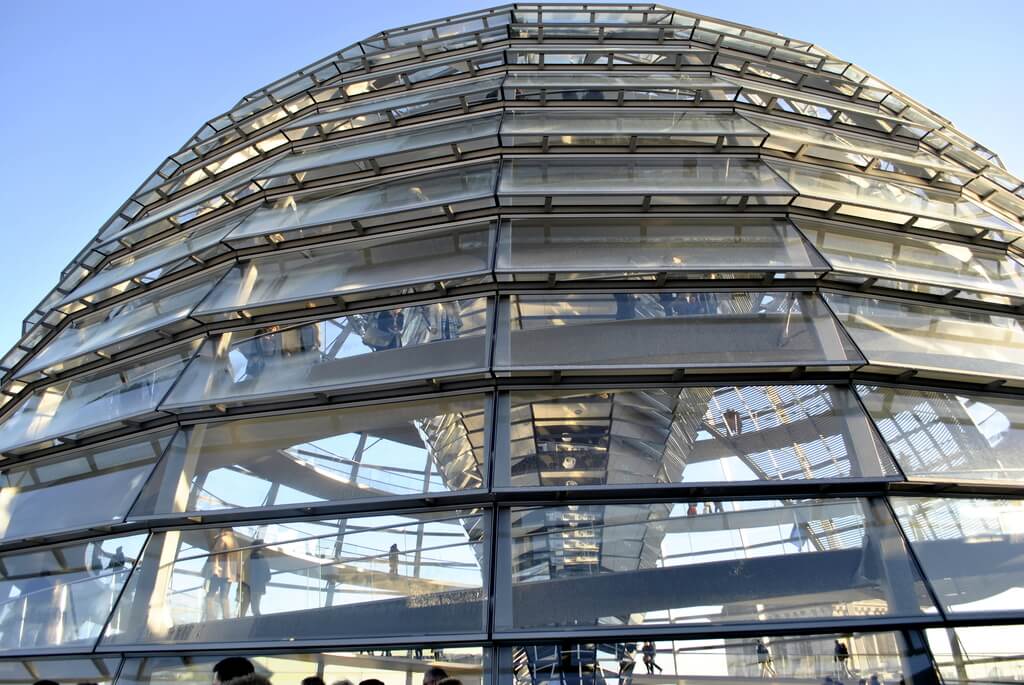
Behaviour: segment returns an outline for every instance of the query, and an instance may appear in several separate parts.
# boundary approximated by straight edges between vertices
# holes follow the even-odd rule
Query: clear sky
[[[379,30],[489,6],[483,2],[388,0],[221,1],[180,0],[170,3],[109,0],[94,2],[32,0],[5,3],[0,28],[0,84],[6,94],[0,129],[0,146],[7,159],[0,167],[0,205],[4,210],[0,256],[0,356],[18,340],[21,319],[55,284],[60,271],[139,184],[205,121],[227,110],[242,95]],[[1024,25],[1024,3],[1017,0],[969,2],[934,0],[815,2],[808,0],[688,0],[678,8],[748,24],[817,43],[844,59],[853,61],[956,123],[960,129],[996,151],[1012,171],[1024,174],[1024,138],[1017,135],[1015,122],[1022,110],[1020,26]]]

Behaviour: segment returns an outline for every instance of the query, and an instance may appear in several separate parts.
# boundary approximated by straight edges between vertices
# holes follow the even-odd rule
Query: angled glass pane
[[[845,388],[820,385],[659,388],[629,390],[513,392],[510,399],[510,486],[570,487],[592,485],[657,484],[893,477],[899,473],[854,396]]]
[[[899,523],[910,542],[911,547],[945,612],[949,614],[1020,611],[1024,606],[1024,504],[1024,500],[923,497],[892,497],[891,501]]]
[[[168,287],[146,292],[135,297],[76,319],[66,326],[18,372],[23,375],[41,371],[51,374],[63,372],[95,359],[99,352],[106,358],[132,347],[179,332],[199,322],[187,320],[190,312],[202,300],[224,273],[225,269],[217,269]]]
[[[871,214],[872,211],[890,212],[903,217],[922,217],[933,220],[925,223],[918,222],[922,227],[961,233],[965,231],[949,225],[968,226],[968,235],[984,232],[992,239],[1011,241],[1024,233],[1024,229],[989,212],[981,206],[955,193],[820,167],[771,160],[768,164],[803,196],[822,199],[828,204],[823,209],[830,209],[833,203],[840,203],[839,213],[888,220],[882,215]],[[846,204],[868,208],[864,211],[847,208]]]
[[[713,292],[615,293],[516,295],[509,300],[508,314],[510,318],[496,348],[496,365],[524,369],[561,369],[661,367],[681,368],[723,366],[830,365],[848,366],[859,361],[859,356],[820,300],[813,294],[789,292]]]
[[[288,326],[274,325],[256,330],[223,333],[206,341],[163,406],[170,407],[231,403],[246,399],[268,398],[294,393],[302,394],[407,379],[446,376],[478,372],[487,367],[488,298],[472,298],[389,309]]]
[[[334,684],[342,682],[359,683],[373,678],[385,683],[420,685],[427,670],[433,667],[441,668],[452,677],[458,678],[466,685],[480,685],[483,681],[483,648],[476,646],[437,646],[426,644],[413,647],[303,653],[265,654],[246,654],[258,672],[277,684],[298,684],[305,678],[319,673],[325,682]],[[209,685],[213,677],[213,666],[223,659],[233,654],[217,654],[163,655],[127,659],[118,680],[121,685],[160,685],[173,682],[179,685]]]
[[[127,290],[154,282],[160,278],[183,268],[200,263],[216,254],[228,250],[219,242],[236,227],[241,220],[237,217],[229,221],[204,226],[178,234],[166,240],[143,247],[112,261],[96,274],[84,282],[60,301],[59,307],[80,300],[87,303],[93,303]]]
[[[45,386],[33,392],[8,414],[0,425],[0,452],[11,451],[38,443],[37,447],[44,447],[59,438],[74,437],[104,426],[131,419],[138,419],[154,413],[157,406],[199,345],[197,340],[134,361],[107,367]]]
[[[510,72],[504,82],[504,96],[506,100],[535,100],[542,99],[556,101],[603,101],[616,102],[621,94],[624,99],[640,100],[692,101],[700,94],[702,98],[726,101],[731,101],[738,89],[735,85],[707,73],[669,73],[665,72],[645,73],[571,72],[540,71],[536,72]]]
[[[568,683],[615,683],[627,685],[632,682],[718,682],[738,685],[775,679],[793,682],[820,683],[869,681],[883,683],[913,682],[916,672],[931,676],[931,663],[926,654],[912,650],[899,632],[870,633],[845,632],[825,635],[780,635],[759,638],[633,639],[615,642],[593,641],[583,643],[519,645],[503,649],[499,682],[521,685],[564,685]]]
[[[970,683],[996,683],[1019,682],[1024,671],[1024,658],[1020,646],[1024,640],[1024,625],[1000,625],[928,629],[925,633],[929,649],[933,656],[942,682],[947,685],[966,685]]]
[[[549,145],[602,145],[629,144],[635,135],[637,144],[656,145],[674,144],[678,145],[715,144],[721,139],[724,145],[759,145],[766,135],[762,130],[734,112],[691,112],[627,109],[602,110],[588,109],[579,110],[542,108],[506,111],[501,128],[502,139],[505,144],[518,145],[537,145],[546,137]]]
[[[305,300],[328,299],[390,289],[407,293],[416,286],[431,290],[438,281],[453,285],[464,279],[489,273],[490,261],[491,227],[485,222],[460,227],[426,231],[404,231],[369,239],[348,241],[341,244],[293,250],[254,258],[236,265],[196,310],[197,315],[231,311]]]
[[[510,510],[512,562],[511,617],[495,616],[501,630],[553,627],[585,628],[748,622],[784,623],[798,616],[841,622],[851,615],[916,616],[931,605],[888,511],[880,500],[805,500],[731,501],[598,505],[579,504],[554,507],[517,507]]]
[[[146,538],[145,533],[118,537],[99,538],[48,547],[39,547],[7,553],[0,556],[0,651],[18,650],[42,652],[60,648],[75,648],[81,651],[91,650],[111,613],[115,602],[141,551]]]
[[[827,292],[825,298],[845,328],[872,364],[900,366],[923,371],[977,374],[1001,378],[1024,379],[1024,330],[1019,319],[985,312],[917,304]]]
[[[485,473],[484,395],[331,410],[188,426],[181,431],[132,510],[133,516],[257,507],[290,506],[319,502],[451,492],[482,487]]]
[[[50,680],[60,683],[94,683],[98,685],[109,685],[117,674],[121,661],[120,657],[82,657],[60,658],[37,658],[26,657],[18,659],[7,659],[0,662],[0,685],[27,685],[42,680]]]
[[[533,273],[544,279],[551,273],[566,274],[566,278],[635,277],[660,273],[730,276],[764,272],[821,271],[827,266],[808,246],[789,222],[770,218],[694,219],[601,217],[588,219],[538,217],[506,220],[502,225],[496,269],[511,274]],[[529,277],[512,275],[513,280],[523,280]]]
[[[0,539],[10,539],[122,521],[170,439],[173,431],[166,431],[17,463],[0,473]]]
[[[759,194],[793,195],[793,190],[763,162],[757,159],[714,157],[638,157],[634,155],[620,158],[569,157],[547,158],[508,158],[504,160],[498,189],[499,195],[598,195],[602,196],[633,195],[681,196],[692,195],[736,195]],[[598,203],[616,202],[613,196],[605,199],[597,198]],[[671,197],[659,198],[659,202],[673,202]]]
[[[1009,257],[1006,252],[981,247],[930,239],[896,232],[858,228],[846,225],[800,218],[795,223],[819,252],[827,259],[835,271],[858,274],[879,279],[877,285],[927,293],[945,294],[954,289],[996,294],[1018,299],[1024,297],[1024,266]]]
[[[415,641],[427,634],[438,637],[482,632],[487,602],[484,587],[484,560],[487,541],[485,519],[478,511],[461,510],[277,523],[261,522],[217,529],[191,529],[153,534],[138,569],[127,586],[102,642],[108,646],[135,644],[174,644],[321,641],[325,635],[349,638],[408,636]]]
[[[273,206],[258,209],[230,233],[230,240],[271,234],[354,220],[364,221],[367,217],[431,208],[438,214],[442,205],[469,200],[493,197],[498,165],[492,163],[481,165],[434,171],[429,174],[405,177],[352,190],[336,190],[283,198],[276,201]]]
[[[416,127],[375,135],[369,135],[329,146],[297,151],[277,161],[260,176],[269,177],[330,169],[340,173],[373,168],[366,160],[402,155],[412,161],[418,156],[422,159],[423,151],[436,146],[445,146],[447,155],[451,153],[450,145],[489,137],[497,140],[499,116],[491,114],[453,122]],[[312,177],[322,177],[326,173],[313,173]],[[307,181],[311,175],[307,174],[301,178]],[[413,152],[417,150],[417,155],[405,154]]]
[[[863,402],[904,473],[911,479],[954,481],[998,481],[1017,484],[1024,479],[1024,401],[1006,397],[879,386],[858,385],[857,389]]]

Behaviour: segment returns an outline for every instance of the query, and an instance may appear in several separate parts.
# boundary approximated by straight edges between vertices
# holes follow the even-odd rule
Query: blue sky
[[[167,3],[113,0],[87,2],[7,2],[0,30],[0,82],[6,95],[0,137],[6,160],[0,167],[0,205],[4,210],[0,256],[0,356],[18,340],[21,319],[56,282],[58,274],[126,197],[206,120],[228,109],[240,96],[378,30],[484,7],[483,2],[384,0],[368,3],[339,0],[289,3],[254,0],[211,3],[189,0]],[[814,42],[863,67],[955,122],[962,130],[999,153],[1012,171],[1024,174],[1024,140],[1015,130],[1022,103],[1019,68],[1024,53],[1018,28],[1024,23],[1024,3],[1011,0],[973,3],[911,0],[812,3],[808,0],[690,0],[679,8],[748,24]]]

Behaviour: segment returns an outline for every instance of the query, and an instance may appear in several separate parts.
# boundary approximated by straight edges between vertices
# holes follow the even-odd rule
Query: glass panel
[[[548,273],[568,272],[579,276],[599,274],[608,276],[680,271],[702,273],[788,271],[825,269],[825,263],[811,251],[790,223],[781,220],[750,218],[722,219],[687,219],[602,217],[590,219],[553,218],[514,218],[503,224],[496,267],[498,271]]]
[[[466,685],[481,685],[483,676],[483,648],[470,646],[454,647],[423,645],[412,648],[365,649],[360,651],[258,655],[248,657],[257,672],[278,685],[298,685],[306,677],[317,676],[327,683],[359,683],[374,679],[389,684],[419,685],[424,682],[424,674],[432,667],[440,668]],[[118,679],[119,685],[162,685],[170,682],[179,685],[209,685],[214,680],[213,667],[226,656],[238,655],[217,655],[157,656],[127,660]]]
[[[98,685],[107,685],[113,681],[120,663],[120,657],[111,657],[107,658],[95,657],[83,658],[67,658],[11,659],[0,661],[0,685],[30,685],[41,680],[50,680],[60,683],[88,683]]]
[[[285,174],[299,173],[317,168],[338,165],[442,145],[497,135],[499,117],[492,114],[439,125],[404,129],[380,135],[362,137],[336,145],[293,153],[279,160],[262,175],[270,177]]]
[[[77,646],[91,651],[145,542],[145,534],[136,535],[80,541],[53,547],[37,548],[0,555],[0,649],[43,651],[50,648]]]
[[[285,327],[275,325],[254,331],[222,333],[206,342],[171,394],[164,406],[179,406],[216,403],[348,387],[389,380],[445,376],[487,368],[487,298],[476,298],[441,302],[363,313]]]
[[[403,287],[433,283],[488,273],[490,266],[490,230],[487,222],[458,228],[424,232],[403,232],[365,240],[357,240],[335,245],[302,249],[252,259],[236,266],[196,310],[197,314],[225,311],[320,297],[334,297],[351,293]]]
[[[511,510],[512,577],[512,622],[504,628],[644,626],[800,620],[846,620],[851,616],[914,616],[930,608],[927,595],[888,512],[881,500],[834,499],[814,500],[694,502],[515,508]]]
[[[72,436],[96,427],[152,413],[196,349],[200,341],[193,341],[162,353],[118,366],[113,366],[40,388],[23,400],[0,425],[0,452],[68,436]]]
[[[171,432],[162,432],[125,441],[63,453],[55,456],[18,463],[0,473],[0,538],[18,538],[74,528],[82,528],[122,520],[170,439]]]
[[[1024,267],[1001,251],[884,231],[876,231],[800,218],[795,222],[815,248],[825,256],[835,270],[858,273],[878,278],[914,282],[1007,295],[1019,298],[1024,296]]]
[[[769,164],[802,195],[823,198],[829,201],[859,205],[875,209],[887,210],[905,215],[916,215],[988,229],[997,236],[1005,232],[1007,241],[1021,235],[1022,229],[992,214],[979,205],[953,193],[824,168],[799,165],[773,160]]]
[[[959,372],[1024,379],[1024,332],[1018,319],[976,311],[914,304],[828,292],[825,297],[839,319],[872,364],[893,365],[921,370]]]
[[[1020,646],[1024,640],[1024,625],[1000,625],[928,629],[926,633],[927,641],[944,685],[955,685],[971,683],[995,683],[1018,682],[1024,679],[1024,658]]]
[[[80,299],[90,303],[135,287],[139,284],[149,284],[178,269],[182,261],[191,255],[195,255],[202,261],[206,252],[215,250],[221,240],[236,227],[240,220],[236,218],[226,223],[205,226],[176,235],[164,241],[141,248],[111,262],[95,275],[85,281],[61,301],[60,306]]]
[[[537,110],[510,110],[505,113],[501,131],[504,142],[514,145],[525,144],[536,144],[541,136],[548,136],[550,145],[581,145],[622,144],[630,142],[631,136],[637,136],[637,142],[647,144],[715,144],[720,136],[727,139],[730,146],[743,143],[755,145],[764,139],[766,133],[734,112],[696,112],[625,110],[553,110],[545,108]]]
[[[511,485],[515,487],[686,483],[821,479],[894,476],[899,474],[852,393],[842,388],[822,385],[701,387],[595,391],[514,392],[511,396]]]
[[[131,512],[135,515],[157,514],[290,505],[362,498],[449,492],[483,487],[484,473],[484,397],[473,396],[315,412],[189,426],[181,432]]]
[[[108,357],[124,350],[163,337],[155,331],[165,334],[172,333],[189,326],[183,321],[223,274],[225,270],[215,270],[174,286],[140,294],[134,298],[76,319],[62,330],[19,371],[23,375],[44,370],[49,373],[59,373],[93,360],[83,356],[100,350]]]
[[[603,72],[546,72],[510,72],[504,83],[504,95],[506,100],[538,100],[542,94],[546,100],[589,101],[617,101],[621,93],[626,100],[650,100],[693,101],[700,92],[703,98],[731,101],[738,88],[733,84],[706,73],[632,73],[614,74]]]
[[[725,365],[748,366],[841,364],[845,366],[859,357],[818,298],[811,294],[788,292],[715,292],[641,293],[604,293],[513,296],[510,302],[511,320],[504,342],[506,346],[497,350],[497,363],[504,366],[558,369],[656,367],[686,368]]]
[[[631,156],[623,158],[509,158],[504,160],[498,192],[504,194],[559,195],[570,194],[635,195],[766,194],[792,195],[794,191],[765,164],[756,159],[716,157],[691,157],[655,158]]]
[[[904,473],[909,477],[933,480],[968,481],[1000,481],[1017,484],[1024,478],[1024,401],[1004,397],[862,385],[856,387],[867,409]]]
[[[620,685],[646,681],[644,674],[661,683],[717,682],[732,685],[762,683],[765,679],[812,683],[855,682],[859,679],[872,684],[914,682],[912,675],[921,671],[931,676],[931,663],[925,654],[912,654],[899,633],[847,633],[833,635],[779,636],[760,638],[661,639],[515,646],[504,652],[500,682],[518,685],[564,685],[568,683],[616,683]]]
[[[230,239],[263,235],[296,229],[422,208],[433,207],[460,201],[492,196],[497,173],[497,164],[483,165],[436,171],[429,174],[403,178],[349,191],[333,191],[326,194],[291,196],[276,201],[274,206],[258,209],[230,234]]]
[[[1024,547],[1021,542],[1024,531],[1024,500],[892,497],[891,501],[898,520],[916,556],[944,611],[950,613],[1020,611],[1024,606]]]
[[[148,544],[138,573],[134,573],[102,642],[107,645],[158,643],[289,642],[333,636],[370,639],[381,636],[439,636],[481,632],[487,603],[484,591],[485,519],[473,510],[275,523],[262,522],[221,529],[195,529],[155,533]]]

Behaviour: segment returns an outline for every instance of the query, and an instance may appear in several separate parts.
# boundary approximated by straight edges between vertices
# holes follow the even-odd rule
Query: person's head
[[[321,677],[317,676],[308,676],[310,677],[303,678],[300,685],[326,685],[325,681]]]
[[[439,682],[438,685],[462,685],[462,683],[459,679],[449,677]]]
[[[386,685],[378,679],[372,678],[370,679],[366,679],[360,682],[359,685]]]
[[[56,681],[45,679],[38,680],[32,685],[60,685]]]
[[[448,678],[447,672],[442,668],[434,666],[430,668],[424,673],[423,680],[423,685],[435,685]]]
[[[213,668],[214,678],[214,683],[226,683],[231,680],[252,674],[256,671],[253,665],[247,658],[235,656],[220,660]]]
[[[335,681],[331,684],[334,685],[354,685],[354,684],[351,680],[347,679],[343,679],[341,680]]]
[[[251,674],[245,675],[230,680],[224,685],[272,685],[271,681],[264,676],[252,672]]]

